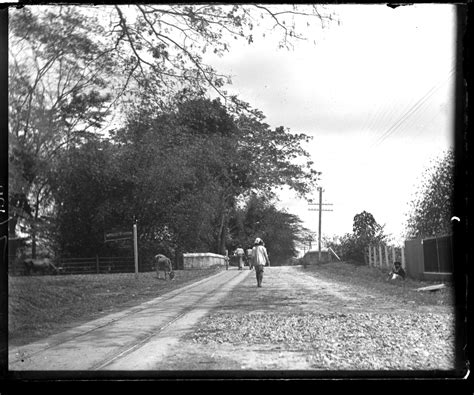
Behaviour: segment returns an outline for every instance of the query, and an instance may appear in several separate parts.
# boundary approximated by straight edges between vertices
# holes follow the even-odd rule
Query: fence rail
[[[112,273],[130,273],[135,271],[134,257],[102,257],[97,256],[93,257],[71,258],[60,258],[53,260],[54,265],[58,268],[58,272],[54,274],[66,275],[71,274],[89,274]],[[10,275],[22,275],[26,274],[25,267],[22,261],[14,258],[10,257],[8,271]],[[139,262],[139,272],[145,272],[154,270],[153,263],[151,262]]]

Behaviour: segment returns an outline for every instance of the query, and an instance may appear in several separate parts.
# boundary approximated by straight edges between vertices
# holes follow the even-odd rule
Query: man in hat
[[[252,262],[256,272],[257,286],[260,287],[262,286],[264,267],[266,265],[270,266],[270,261],[268,257],[267,251],[265,247],[262,239],[256,238],[254,245],[252,249]]]

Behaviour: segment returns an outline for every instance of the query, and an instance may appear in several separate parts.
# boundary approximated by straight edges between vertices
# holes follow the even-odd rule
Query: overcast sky
[[[420,183],[423,172],[434,158],[453,145],[453,100],[455,29],[455,9],[453,5],[437,4],[405,6],[392,9],[384,5],[333,5],[326,8],[335,11],[340,23],[327,24],[325,28],[305,33],[314,39],[296,46],[293,51],[279,50],[275,42],[259,39],[252,45],[234,45],[230,53],[221,58],[212,58],[212,64],[218,71],[232,75],[233,85],[229,90],[262,111],[267,117],[266,122],[273,127],[282,125],[294,132],[310,134],[314,138],[307,147],[318,170],[322,172],[323,202],[333,203],[333,211],[322,213],[322,234],[328,236],[351,233],[354,215],[367,210],[396,240],[401,240],[409,204]],[[318,211],[308,211],[308,204],[288,191],[281,194],[281,207],[299,216],[311,230],[318,231]]]

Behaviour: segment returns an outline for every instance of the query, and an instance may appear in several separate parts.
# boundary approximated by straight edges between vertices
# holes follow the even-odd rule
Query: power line
[[[415,103],[404,113],[398,121],[397,121],[380,136],[377,139],[373,144],[373,148],[379,145],[397,130],[404,121],[418,111],[429,98],[438,90],[451,78],[454,71],[454,66],[450,71],[447,78],[436,85],[435,85],[427,92]]]

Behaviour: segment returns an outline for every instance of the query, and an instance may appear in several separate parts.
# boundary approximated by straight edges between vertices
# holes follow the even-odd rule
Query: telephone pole
[[[319,263],[321,260],[321,239],[322,217],[322,211],[334,211],[331,209],[323,209],[322,206],[325,205],[331,205],[332,207],[332,203],[322,203],[322,194],[323,190],[321,186],[316,189],[319,191],[319,203],[312,203],[312,201],[311,200],[308,204],[311,206],[317,205],[320,207],[316,208],[309,208],[310,211],[319,211],[319,216],[318,237],[318,255]]]

